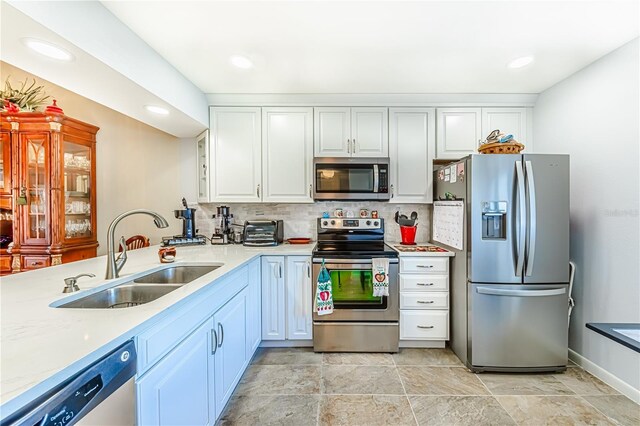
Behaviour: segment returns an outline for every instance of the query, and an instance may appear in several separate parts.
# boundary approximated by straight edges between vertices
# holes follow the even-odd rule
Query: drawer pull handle
[[[211,343],[212,347],[211,351],[211,355],[215,355],[218,346],[217,343],[218,337],[215,329],[211,329]]]
[[[434,265],[415,265],[419,268],[425,268],[430,269],[434,267]]]
[[[416,283],[416,285],[421,286],[432,286],[435,284],[433,283],[422,283],[418,282],[420,283]]]
[[[417,303],[422,304],[432,304],[435,302],[433,301],[428,301],[418,300]]]
[[[418,325],[417,325],[418,328],[425,329],[432,329],[435,327],[431,325],[430,326]]]

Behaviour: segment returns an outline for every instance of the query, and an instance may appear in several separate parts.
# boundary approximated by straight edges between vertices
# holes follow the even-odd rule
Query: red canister
[[[402,239],[401,244],[406,245],[415,245],[415,239],[417,228],[417,226],[400,226],[401,238]]]

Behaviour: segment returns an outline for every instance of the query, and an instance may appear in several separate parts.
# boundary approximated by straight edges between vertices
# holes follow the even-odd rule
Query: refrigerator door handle
[[[545,290],[520,290],[502,289],[482,287],[477,287],[477,293],[482,294],[500,296],[530,297],[554,296],[558,296],[566,293],[566,287],[561,288],[557,289]]]
[[[518,244],[516,270],[516,276],[522,276],[524,267],[525,249],[526,218],[525,188],[524,177],[524,173],[522,165],[522,161],[516,161],[517,192],[519,208],[519,216],[518,237],[517,246]]]
[[[526,161],[525,165],[527,182],[528,206],[527,235],[526,264],[526,276],[531,276],[532,274],[535,257],[536,240],[537,230],[537,220],[535,180],[531,161]]]

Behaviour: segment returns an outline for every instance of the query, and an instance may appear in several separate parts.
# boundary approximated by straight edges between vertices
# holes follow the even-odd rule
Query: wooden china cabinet
[[[13,273],[95,257],[98,245],[96,235],[96,167],[95,150],[97,127],[60,114],[32,112],[9,113],[2,112],[1,132],[3,177],[4,182],[0,189],[2,208],[2,233],[6,238],[5,222],[11,221],[11,245],[2,244],[0,255],[1,274]]]

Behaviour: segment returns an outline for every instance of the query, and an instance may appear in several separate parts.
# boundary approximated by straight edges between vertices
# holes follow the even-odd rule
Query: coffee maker
[[[195,224],[195,208],[189,208],[185,198],[182,198],[182,203],[185,209],[179,210],[174,210],[174,214],[177,219],[181,219],[183,223],[182,235],[178,235],[171,237],[162,237],[162,245],[166,246],[203,244],[207,243],[205,237],[197,235],[197,230]]]
[[[228,244],[230,241],[230,234],[232,233],[231,226],[230,226],[233,216],[230,212],[230,208],[227,206],[218,206],[216,215],[212,216],[215,220],[215,228],[214,233],[211,239],[212,244]]]

